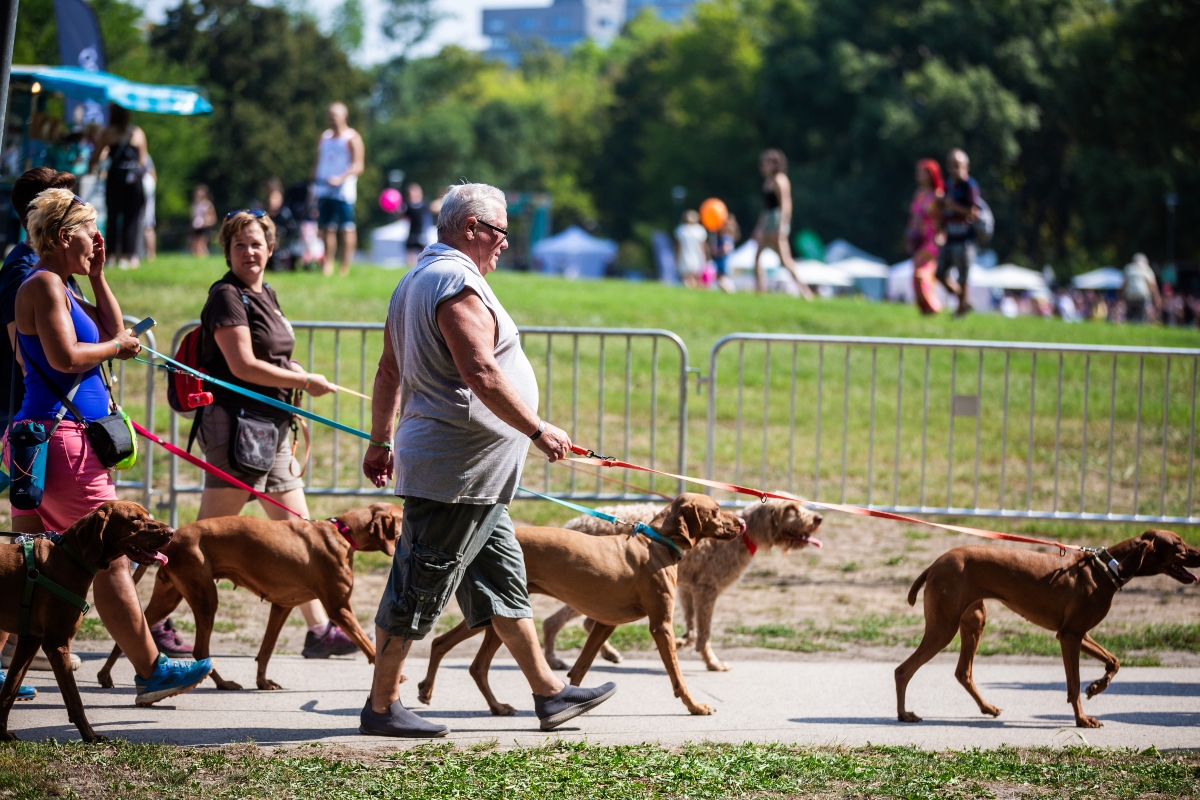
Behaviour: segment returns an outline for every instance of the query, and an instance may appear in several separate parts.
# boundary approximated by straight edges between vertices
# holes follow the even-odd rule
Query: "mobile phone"
[[[147,317],[138,322],[132,329],[133,336],[139,336],[152,328],[156,325],[156,321],[151,317]]]

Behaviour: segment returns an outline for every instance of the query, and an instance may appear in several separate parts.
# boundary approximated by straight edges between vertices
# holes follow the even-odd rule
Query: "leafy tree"
[[[361,0],[344,0],[335,12],[333,23],[333,36],[343,50],[349,53],[357,52],[362,46],[364,40],[365,22],[364,12]]]
[[[406,54],[413,47],[426,40],[436,25],[447,15],[435,8],[433,0],[388,0],[382,27],[384,35],[402,46],[402,53]]]
[[[151,29],[150,42],[156,54],[166,62],[195,71],[201,84],[208,88],[214,108],[207,153],[190,176],[209,185],[219,208],[241,207],[259,194],[262,181],[273,175],[288,183],[305,180],[311,173],[317,140],[325,125],[325,108],[336,99],[345,102],[354,111],[366,88],[365,81],[333,39],[321,33],[312,19],[290,16],[283,8],[259,6],[247,0],[186,0],[168,12],[166,23]]]

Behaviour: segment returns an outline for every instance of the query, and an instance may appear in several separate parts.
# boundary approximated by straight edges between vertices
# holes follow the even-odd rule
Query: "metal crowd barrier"
[[[1200,350],[834,336],[735,334],[719,340],[709,356],[706,476],[799,493],[807,497],[902,513],[1183,524],[1200,524],[1193,502],[1197,373]]]
[[[548,327],[521,328],[523,347],[539,346],[538,353],[529,352],[539,382],[541,415],[603,454],[609,448],[622,458],[681,471],[686,462],[688,361],[686,347],[676,334],[661,330]],[[296,358],[310,371],[320,372],[339,384],[369,395],[383,343],[383,323],[292,322],[297,337]],[[360,468],[365,449],[364,440],[311,423],[312,452],[305,466],[305,493],[312,496],[390,497],[391,489],[378,490],[367,482]],[[645,474],[616,475],[636,488],[617,486],[566,468],[550,466],[534,449],[524,481],[556,496],[587,500],[650,500],[663,482]],[[366,400],[335,394],[320,398],[305,397],[309,410],[366,431],[370,427],[370,405]],[[200,471],[170,456],[168,501],[172,525],[178,522],[178,497],[202,491]],[[191,422],[172,412],[168,440],[185,447]],[[198,320],[187,323],[174,334],[170,352],[175,352],[183,336],[200,324]],[[664,491],[677,492],[682,489],[673,482]]]
[[[141,504],[148,509],[152,509],[153,481],[154,445],[147,441],[140,441],[137,464],[140,468],[142,476],[140,480],[132,480],[133,471],[129,470],[114,472],[116,486],[120,489],[141,489]],[[152,431],[155,408],[155,367],[147,365],[145,369],[145,426]],[[116,361],[114,393],[118,404],[124,408],[126,396],[125,390],[128,361]],[[142,340],[153,349],[157,349],[155,336],[152,330],[142,334]],[[124,314],[123,320],[130,328],[138,322],[140,318]]]

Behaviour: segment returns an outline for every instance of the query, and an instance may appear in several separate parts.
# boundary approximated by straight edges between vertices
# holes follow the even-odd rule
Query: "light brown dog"
[[[393,552],[404,509],[391,503],[377,503],[335,517],[346,529],[353,546],[333,521],[272,521],[246,516],[219,517],[200,521],[180,528],[166,551],[170,563],[158,570],[153,595],[144,612],[149,625],[162,621],[185,599],[195,616],[196,632],[193,654],[197,660],[210,656],[210,639],[218,605],[217,580],[227,579],[271,604],[267,627],[257,658],[257,687],[268,691],[282,687],[266,677],[267,666],[286,618],[294,607],[314,599],[319,600],[329,616],[373,663],[376,649],[357,621],[350,601],[354,585],[353,556],[354,550]],[[110,668],[121,650],[115,647],[109,662],[97,677],[102,686],[112,686]],[[240,684],[222,679],[214,668],[211,675],[219,690],[241,690]]]
[[[571,685],[579,685],[601,647],[617,626],[649,617],[650,629],[675,692],[692,714],[713,714],[712,707],[695,702],[683,681],[676,655],[673,618],[679,557],[666,545],[648,540],[644,535],[596,537],[560,528],[518,527],[515,536],[523,549],[529,592],[551,595],[588,615],[595,623],[579,657],[568,675]],[[683,494],[655,517],[650,526],[685,552],[704,539],[731,540],[745,531],[745,523],[736,515],[721,510],[715,499],[700,494]],[[492,628],[487,626],[485,639],[469,670],[495,716],[515,714],[513,707],[498,702],[487,684],[491,660],[502,643]],[[476,634],[463,623],[433,641],[427,676],[419,685],[419,700],[427,704],[432,696],[436,670],[442,658],[458,643]]]
[[[88,723],[73,672],[69,669],[70,643],[82,621],[83,613],[39,586],[34,589],[28,635],[20,632],[20,608],[27,577],[22,548],[16,544],[0,546],[0,629],[13,634],[21,633],[6,680],[0,693],[0,740],[13,741],[18,738],[7,729],[8,718],[18,689],[40,645],[50,662],[70,719],[86,742],[104,741]],[[154,520],[142,506],[129,501],[108,501],[99,508],[80,519],[63,533],[58,546],[43,538],[35,542],[35,562],[40,573],[78,597],[86,597],[94,575],[84,563],[97,570],[106,569],[114,559],[125,556],[139,563],[161,561],[160,551],[168,545],[173,533],[170,527]],[[70,554],[69,549],[82,558],[83,564]]]
[[[1078,727],[1101,727],[1099,720],[1084,715],[1080,695],[1079,659],[1081,651],[1105,663],[1105,675],[1087,687],[1088,699],[1105,690],[1119,669],[1119,660],[1091,638],[1088,632],[1104,619],[1120,586],[1136,577],[1165,574],[1187,585],[1198,581],[1185,567],[1200,567],[1200,551],[1169,531],[1153,530],[1109,548],[1106,554],[1081,553],[1064,558],[1054,554],[993,546],[967,546],[955,548],[940,556],[912,585],[908,599],[911,606],[924,583],[925,634],[916,651],[895,670],[898,717],[901,722],[920,722],[920,718],[905,708],[905,690],[915,671],[950,643],[957,631],[962,637],[956,676],[984,714],[998,717],[1002,710],[984,701],[972,680],[972,664],[986,621],[985,599],[997,599],[1032,623],[1055,632],[1061,647],[1066,674],[1068,699]]]
[[[686,629],[684,636],[676,641],[677,647],[695,647],[710,671],[725,671],[730,668],[715,655],[710,643],[713,612],[718,597],[737,581],[752,561],[755,551],[779,547],[786,552],[813,544],[820,547],[822,543],[812,537],[824,518],[802,506],[801,502],[773,499],[747,507],[741,515],[747,526],[741,537],[726,541],[707,539],[686,551],[678,566],[678,595],[683,612]],[[555,653],[556,637],[566,623],[581,615],[574,609],[565,605],[543,621],[544,648],[546,659],[553,669],[564,669],[568,666]],[[566,523],[565,528],[595,535],[629,534],[630,526],[619,526],[594,516],[582,515]],[[598,509],[631,523],[648,522],[663,509],[661,505],[644,503]],[[621,654],[605,642],[600,656],[614,663],[621,663]],[[591,619],[583,623],[589,632],[592,626]]]

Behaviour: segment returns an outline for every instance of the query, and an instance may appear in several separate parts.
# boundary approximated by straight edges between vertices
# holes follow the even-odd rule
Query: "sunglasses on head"
[[[228,220],[239,214],[245,213],[255,218],[260,218],[266,216],[267,212],[263,209],[259,208],[253,209],[242,209],[230,211],[226,214],[224,219]]]
[[[86,205],[85,201],[77,195],[73,195],[73,198],[61,216],[58,222],[58,228],[61,229],[65,222],[67,217],[75,205]]]

